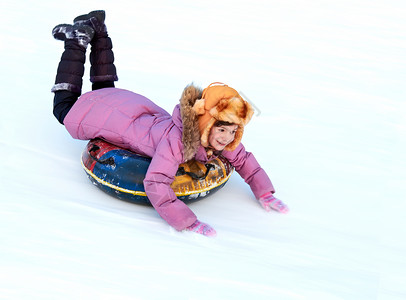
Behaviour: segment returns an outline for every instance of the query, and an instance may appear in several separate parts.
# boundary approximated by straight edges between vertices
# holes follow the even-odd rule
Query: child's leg
[[[107,87],[114,87],[114,81],[117,81],[118,79],[114,62],[114,54],[112,50],[112,43],[110,37],[100,37],[91,42],[92,48],[91,46],[90,61],[91,65],[90,74],[90,80],[92,83],[92,89],[94,90]]]
[[[106,26],[104,22],[105,20],[105,13],[102,9],[101,10],[93,11],[88,14],[79,16],[74,19],[74,24],[84,24],[90,26],[94,29],[95,33],[94,37],[91,43],[90,64],[91,62],[90,76],[90,80],[92,83],[92,89],[95,90],[108,87],[114,87],[114,81],[118,80],[116,69],[114,62],[114,55],[112,49],[112,41],[108,35]]]
[[[84,72],[84,65],[86,57],[86,50],[87,46],[94,36],[94,31],[91,27],[83,25],[74,25],[62,24],[54,27],[52,34],[56,39],[64,41],[64,51],[58,66],[55,83],[51,91],[55,93],[54,100],[54,107],[53,112],[58,121],[63,124],[63,120],[80,95],[82,87],[82,79]]]
[[[104,81],[100,82],[96,82],[92,83],[92,90],[96,90],[106,88],[115,87],[114,81]]]
[[[68,90],[61,90],[59,91],[55,91],[54,101],[53,108],[53,114],[62,125],[64,119],[72,107],[79,97],[81,93],[75,93]]]

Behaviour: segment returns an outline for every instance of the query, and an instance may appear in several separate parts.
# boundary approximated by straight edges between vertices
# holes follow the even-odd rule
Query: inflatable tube
[[[151,158],[139,155],[126,149],[121,148],[99,139],[94,139],[88,143],[82,154],[82,165],[90,180],[102,190],[120,199],[134,203],[151,205],[146,195],[143,184],[144,179],[151,160]],[[234,169],[228,161],[224,157],[219,157],[205,164],[193,160],[180,165],[171,187],[179,199],[186,203],[190,203],[201,199],[215,192],[224,186],[230,177]]]

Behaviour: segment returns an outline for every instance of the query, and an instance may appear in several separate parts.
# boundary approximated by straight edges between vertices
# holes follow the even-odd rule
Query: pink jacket
[[[197,219],[194,213],[182,201],[178,200],[170,185],[173,181],[177,170],[180,164],[193,158],[204,163],[208,161],[206,152],[199,142],[199,134],[191,107],[194,101],[201,96],[201,90],[189,85],[185,90],[180,102],[174,109],[172,116],[144,96],[126,90],[115,88],[108,88],[89,92],[81,96],[69,112],[64,121],[64,125],[73,138],[84,140],[99,138],[135,152],[152,158],[144,183],[146,193],[150,201],[161,217],[177,230],[182,230],[194,223]],[[268,176],[258,163],[252,153],[246,151],[241,143],[234,151],[223,151],[222,155],[230,162],[249,185],[257,198],[269,191],[274,192],[273,186]],[[186,89],[189,89],[189,93],[185,93]]]

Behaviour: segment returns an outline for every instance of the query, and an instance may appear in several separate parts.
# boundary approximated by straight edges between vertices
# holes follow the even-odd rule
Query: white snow
[[[358,299],[406,299],[406,264],[405,187],[406,115],[406,3],[400,0],[226,1],[77,1],[45,1],[2,1],[0,9],[0,80],[2,88],[0,116],[0,299]],[[219,234],[215,239],[172,230],[152,208],[123,202],[104,193],[90,183],[80,165],[80,155],[87,142],[73,140],[52,115],[52,85],[64,44],[51,38],[51,30],[55,25],[72,21],[74,17],[95,9],[106,9],[106,23],[113,41],[119,78],[117,86],[141,93],[171,112],[185,86],[192,82],[203,87],[214,81],[222,81],[242,92],[259,110],[247,128],[243,141],[247,149],[253,152],[270,176],[277,190],[276,195],[290,206],[290,214],[266,213],[255,200],[249,188],[235,172],[222,191],[190,206],[201,220],[213,226]],[[90,90],[87,62],[83,91]]]

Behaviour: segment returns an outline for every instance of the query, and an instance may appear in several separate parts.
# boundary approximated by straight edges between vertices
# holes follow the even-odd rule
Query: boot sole
[[[104,23],[105,19],[105,11],[103,10],[96,10],[87,14],[81,15],[75,18],[73,21],[75,23],[83,21],[91,21],[89,20],[93,17],[97,18],[99,22]]]
[[[66,34],[66,33],[69,27],[72,31],[73,26],[69,24],[59,24],[53,28],[52,33],[53,37],[58,40],[64,41],[67,39]]]

